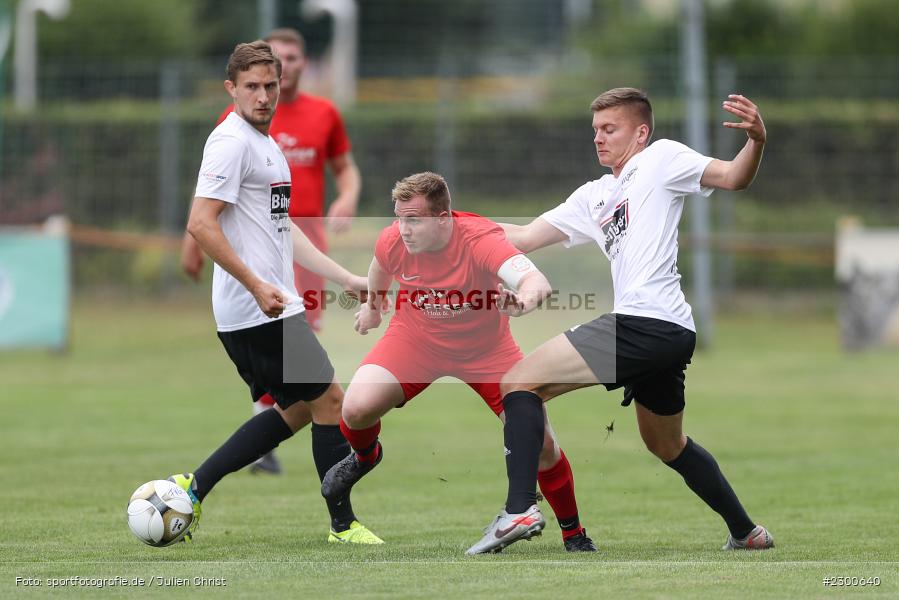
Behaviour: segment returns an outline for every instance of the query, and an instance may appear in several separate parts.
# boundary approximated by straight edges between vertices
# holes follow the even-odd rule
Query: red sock
[[[560,451],[560,457],[557,463],[548,469],[538,472],[538,483],[541,492],[550,505],[562,529],[563,540],[580,533],[584,530],[580,525],[574,487],[574,480],[570,465],[564,453]]]
[[[340,425],[340,430],[350,445],[355,451],[360,461],[364,462],[373,463],[377,460],[379,453],[378,435],[381,428],[380,420],[373,426],[363,429],[351,429],[341,418]]]
[[[275,400],[273,398],[270,394],[266,393],[257,400],[263,405],[272,406],[275,404]]]

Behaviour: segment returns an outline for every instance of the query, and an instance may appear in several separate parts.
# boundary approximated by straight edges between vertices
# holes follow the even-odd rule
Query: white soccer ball
[[[133,534],[143,542],[149,545],[159,547],[166,546],[181,540],[193,521],[193,505],[190,497],[185,490],[173,482],[165,480],[152,480],[137,488],[130,498],[127,510],[128,524]]]

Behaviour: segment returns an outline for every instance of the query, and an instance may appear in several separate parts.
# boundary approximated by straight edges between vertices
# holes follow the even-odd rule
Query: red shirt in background
[[[270,134],[278,144],[288,161],[292,181],[289,213],[290,217],[322,217],[324,213],[325,183],[325,168],[327,161],[350,151],[351,145],[340,114],[329,100],[300,92],[292,101],[279,100],[271,123]],[[223,112],[219,119],[218,124],[233,110],[233,104]]]

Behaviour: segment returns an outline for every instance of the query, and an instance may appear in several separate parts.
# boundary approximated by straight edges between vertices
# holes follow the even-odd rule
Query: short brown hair
[[[591,104],[590,108],[594,112],[618,106],[629,106],[633,108],[641,122],[645,123],[649,128],[649,137],[651,138],[654,127],[654,119],[651,105],[647,95],[641,90],[634,88],[622,87],[609,90],[599,95]]]
[[[299,46],[301,52],[305,52],[305,42],[303,37],[296,29],[290,28],[277,28],[272,30],[265,36],[264,40],[267,42],[277,41],[287,43],[293,43]]]
[[[239,72],[246,72],[253,66],[259,64],[273,64],[280,79],[282,69],[281,62],[272,52],[271,46],[266,42],[262,40],[258,40],[250,43],[242,43],[237,45],[229,58],[227,65],[227,76],[229,80],[235,83]]]
[[[436,216],[445,211],[450,211],[451,198],[446,181],[441,175],[431,172],[423,172],[408,176],[395,184],[392,191],[392,199],[396,202],[406,202],[419,195],[424,197],[426,201],[431,214]]]

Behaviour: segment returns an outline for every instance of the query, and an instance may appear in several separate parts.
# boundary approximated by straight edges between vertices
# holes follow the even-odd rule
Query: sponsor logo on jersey
[[[425,289],[416,289],[411,291],[406,300],[413,308],[421,311],[428,317],[432,319],[450,319],[476,308],[473,302],[472,293],[467,298],[461,291],[455,290],[448,291],[429,288]],[[399,304],[404,300],[400,297]]]
[[[300,146],[300,141],[297,137],[281,132],[275,138],[287,161],[292,166],[305,166],[314,165],[318,156],[317,148],[313,146]]]
[[[276,225],[278,232],[289,231],[288,213],[290,204],[291,186],[290,182],[279,182],[271,184],[270,207],[270,218]]]
[[[317,157],[317,150],[313,147],[302,147],[300,148],[292,148],[282,149],[285,157],[290,165],[299,166],[305,166],[315,164]]]
[[[620,244],[626,234],[629,222],[628,198],[615,206],[612,216],[606,219],[600,223],[600,227],[604,235],[604,250],[611,260],[616,257],[620,248]]]

